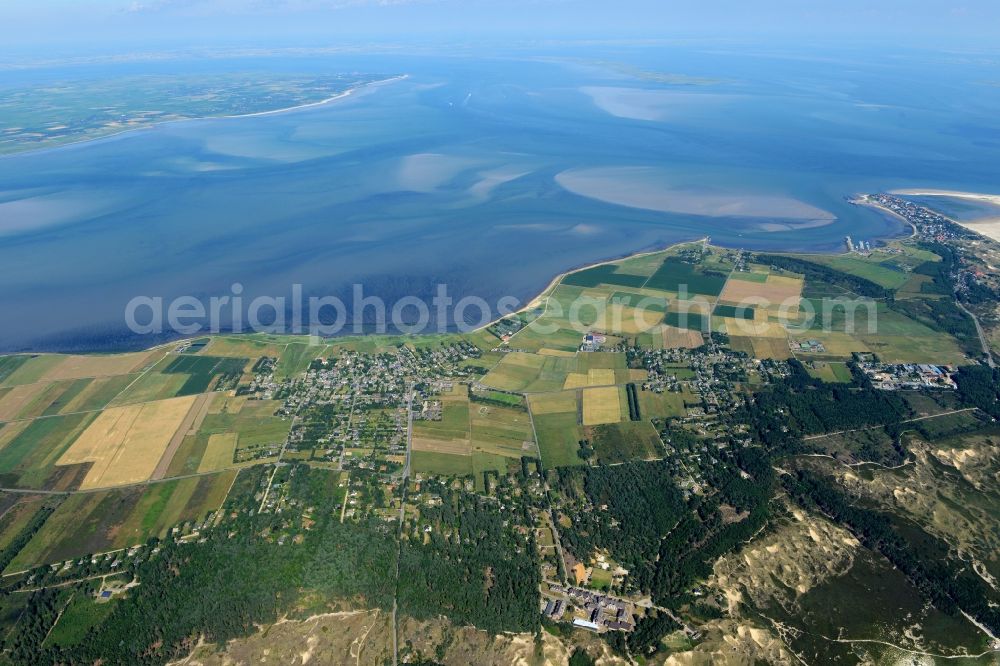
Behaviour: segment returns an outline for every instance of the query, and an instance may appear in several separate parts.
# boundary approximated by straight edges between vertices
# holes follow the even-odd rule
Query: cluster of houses
[[[914,226],[920,238],[927,240],[945,241],[953,239],[960,232],[947,217],[926,208],[892,195],[881,193],[862,198],[872,202],[897,214],[905,219]]]

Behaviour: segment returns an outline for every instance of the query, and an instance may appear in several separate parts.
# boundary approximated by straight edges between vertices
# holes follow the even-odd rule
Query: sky
[[[349,41],[494,37],[504,39],[720,36],[725,37],[846,40],[853,39],[884,40],[896,43],[976,44],[990,46],[1000,28],[999,0],[0,0],[0,53],[63,50],[115,51],[184,44],[201,46],[255,44],[279,45],[320,44]]]

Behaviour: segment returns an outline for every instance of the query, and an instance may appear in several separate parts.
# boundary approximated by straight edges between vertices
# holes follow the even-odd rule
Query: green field
[[[435,474],[445,476],[468,476],[473,474],[473,456],[460,455],[423,451],[412,451],[411,456],[411,465],[414,472],[418,473]]]
[[[751,320],[755,320],[755,309],[751,306],[716,305],[713,312],[713,316],[719,317]]]
[[[280,380],[293,377],[302,373],[308,368],[313,359],[320,355],[324,348],[308,344],[295,343],[287,345],[280,355],[275,371],[275,377]]]
[[[181,396],[198,394],[207,391],[213,380],[218,376],[239,378],[250,359],[243,358],[183,355],[176,357],[162,369],[162,373],[169,375],[181,374],[188,376],[175,395]]]
[[[471,403],[471,442],[473,452],[479,451],[511,457],[519,457],[525,455],[535,456],[535,446],[525,448],[525,442],[533,442],[534,438],[532,433],[530,417],[526,411],[517,409],[482,405]]]
[[[205,418],[197,434],[206,437],[214,434],[231,433],[238,435],[237,449],[246,449],[281,444],[286,440],[291,427],[291,421],[273,415],[280,403],[273,401],[246,401],[238,412],[209,413]]]
[[[761,283],[766,283],[768,276],[768,272],[751,272],[734,271],[731,274],[729,279],[748,282]]]
[[[850,370],[845,363],[817,361],[807,365],[807,370],[810,375],[816,378],[829,383],[851,383],[853,380]]]
[[[654,297],[635,292],[617,291],[612,294],[609,300],[612,303],[618,303],[632,307],[640,307],[646,311],[658,313],[665,313],[667,308],[666,299]]]
[[[663,323],[678,328],[699,331],[703,331],[708,330],[708,318],[705,316],[694,311],[690,311],[685,313],[671,312],[667,312],[663,319]]]
[[[106,407],[136,379],[139,375],[120,375],[111,377],[94,379],[62,412],[69,412],[98,410]]]
[[[72,442],[95,417],[97,413],[86,413],[38,419],[29,424],[0,450],[0,484],[13,487],[38,488],[62,487],[66,482],[73,486],[73,479],[83,470],[83,466],[56,467],[55,463]]]
[[[642,415],[645,419],[682,417],[686,414],[685,401],[693,404],[697,401],[696,396],[686,390],[682,392],[666,392],[660,393],[640,390],[637,394]]]
[[[596,426],[587,429],[591,445],[595,451],[595,456],[599,464],[611,464],[635,460],[648,460],[661,455],[662,444],[656,430],[649,421],[621,422],[620,423]]]
[[[899,266],[883,261],[884,257],[881,253],[875,253],[867,258],[856,255],[843,254],[839,255],[798,255],[797,258],[824,266],[868,280],[888,289],[898,289],[909,279],[909,273],[903,271]]]
[[[571,413],[558,413],[534,415],[534,421],[542,463],[547,468],[585,464],[584,460],[576,454],[580,449],[579,441],[583,439],[583,432],[577,421],[577,412]]]
[[[500,363],[483,378],[482,383],[487,386],[510,391],[525,392],[544,392],[563,389],[567,375],[572,372],[577,372],[579,367],[577,357],[568,357],[547,356],[515,352],[506,355]]]
[[[76,380],[68,380],[64,382],[60,382],[60,391],[53,401],[49,403],[41,414],[47,416],[58,414],[62,411],[87,389],[93,381],[90,377]]]
[[[8,378],[29,360],[30,357],[26,355],[17,355],[13,356],[0,356],[0,385],[4,385]]]
[[[45,646],[71,646],[83,640],[90,629],[99,625],[115,611],[118,601],[114,599],[98,602],[91,594],[86,594],[81,591],[74,595],[46,639]]]
[[[8,571],[19,571],[44,563],[56,562],[85,555],[122,548],[141,543],[153,536],[164,536],[169,528],[183,521],[202,519],[221,505],[235,475],[235,470],[201,477],[167,481],[142,487],[70,495],[56,510],[8,567]]]
[[[0,385],[9,386],[36,383],[50,370],[64,361],[64,357],[52,354],[48,355],[28,356],[26,355],[0,358]]]
[[[682,287],[689,294],[699,294],[709,296],[719,296],[725,284],[727,276],[718,272],[705,270],[694,264],[687,263],[677,258],[669,257],[661,265],[644,286],[655,289],[677,293],[681,292]]]
[[[561,284],[570,286],[593,287],[603,284],[627,287],[642,287],[648,278],[644,275],[635,275],[618,272],[618,266],[606,264],[572,273],[563,278]]]
[[[460,398],[447,398],[442,401],[442,416],[440,421],[415,421],[413,429],[414,436],[426,437],[438,439],[465,439],[469,437],[470,421],[470,405],[468,400]]]

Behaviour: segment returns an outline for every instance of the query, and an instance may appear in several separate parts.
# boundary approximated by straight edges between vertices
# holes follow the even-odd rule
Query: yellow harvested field
[[[201,394],[196,396],[194,403],[174,433],[152,475],[151,479],[163,479],[167,474],[171,461],[187,435],[194,436],[200,428],[212,405],[215,394]]]
[[[210,436],[198,468],[199,473],[217,470],[232,466],[238,438],[237,433],[218,433]]]
[[[127,374],[138,371],[164,356],[166,352],[158,351],[144,351],[140,352],[116,355],[102,356],[80,355],[67,356],[58,364],[45,374],[44,380],[51,381],[92,377],[103,377]]]
[[[577,392],[573,390],[559,392],[540,394],[533,394],[528,397],[529,406],[532,413],[538,415],[558,413],[577,412]]]
[[[620,422],[621,418],[619,387],[586,388],[583,392],[583,425],[597,425]]]
[[[754,357],[762,359],[774,359],[783,360],[793,357],[789,348],[787,339],[760,337],[748,338],[752,347]]]
[[[505,364],[533,368],[540,368],[544,364],[545,360],[537,355],[530,353],[517,351],[505,354],[500,364]]]
[[[745,280],[732,279],[728,280],[724,289],[719,298],[720,302],[738,305],[742,304],[756,306],[762,305],[775,306],[784,303],[788,303],[796,307],[801,295],[804,280],[796,277],[769,275],[765,282],[756,282]]]
[[[447,440],[422,437],[414,437],[412,441],[412,451],[418,451],[444,453],[455,455],[471,455],[471,451],[470,442],[465,439],[451,439]]]
[[[141,482],[150,479],[170,441],[195,403],[197,396],[186,396],[141,404],[112,408],[102,412],[60,458],[56,464],[65,466],[93,462],[79,489],[94,489]]]
[[[210,414],[234,413],[239,413],[247,401],[247,396],[228,396],[222,393],[216,393],[208,412]]]
[[[664,326],[662,331],[663,345],[664,349],[683,348],[687,348],[691,349],[699,347],[704,344],[704,340],[700,331],[679,328],[671,326]]]
[[[614,369],[590,369],[588,372],[588,378],[589,386],[603,386],[615,384],[615,373]]]
[[[724,317],[714,317],[715,323],[719,321],[724,323],[727,331],[731,335],[767,338],[778,338],[785,339],[789,336],[787,330],[781,325],[774,322],[740,319]]]
[[[537,354],[544,356],[565,357],[572,357],[576,356],[577,352],[564,350],[543,348],[538,350]]]
[[[0,421],[7,421],[15,419],[22,410],[26,407],[40,394],[45,390],[48,385],[44,383],[36,383],[15,386],[12,388],[0,398]]]
[[[633,335],[648,332],[658,328],[663,318],[662,312],[641,308],[630,307],[612,303],[607,309],[603,322],[598,322],[595,326],[600,329],[614,333],[627,334]]]
[[[596,386],[604,386],[616,384],[615,373],[614,369],[591,369],[586,373],[569,373],[562,389],[566,390]]]
[[[279,356],[286,345],[273,343],[266,343],[248,338],[238,336],[234,337],[213,337],[203,351],[203,355],[244,358],[254,358],[262,356],[268,356],[274,358]]]

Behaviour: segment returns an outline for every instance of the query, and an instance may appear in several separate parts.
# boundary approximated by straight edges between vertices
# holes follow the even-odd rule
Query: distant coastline
[[[364,83],[353,87],[322,100],[279,109],[251,113],[219,116],[209,116],[198,118],[192,118],[183,120],[197,120],[230,119],[260,117],[284,114],[305,109],[324,106],[347,97],[364,88],[375,87],[393,82],[407,79],[409,75],[403,74],[397,76]],[[181,122],[179,121],[167,121],[171,122]]]
[[[63,143],[0,154],[0,160],[48,152],[115,138],[125,135],[153,129],[157,127],[178,123],[198,121],[225,120],[280,115],[311,108],[324,106],[346,98],[365,88],[391,83],[409,78],[409,74],[402,74],[390,78],[371,81],[356,85],[325,99],[283,108],[243,114],[199,116],[172,118],[156,121],[143,125],[119,130],[104,134],[83,137]]]

